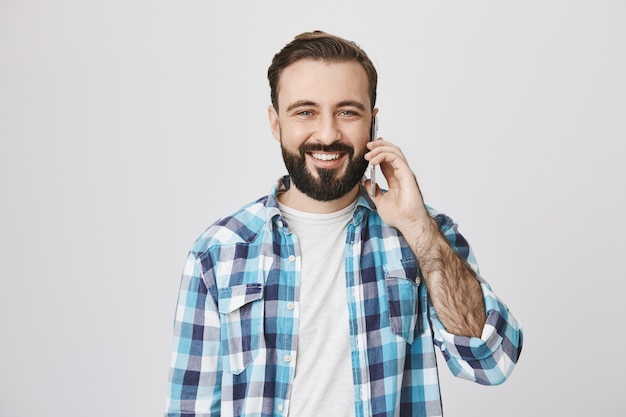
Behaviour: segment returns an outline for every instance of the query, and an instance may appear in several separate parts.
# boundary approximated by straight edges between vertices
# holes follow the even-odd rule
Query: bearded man
[[[300,34],[276,54],[268,71],[272,103],[268,109],[270,129],[281,147],[288,175],[278,180],[271,193],[213,224],[200,236],[190,252],[183,273],[175,321],[167,416],[343,416],[442,416],[435,347],[440,349],[452,374],[486,385],[501,384],[511,373],[522,348],[522,328],[480,275],[473,253],[451,218],[425,205],[415,177],[400,148],[382,138],[371,141],[371,128],[377,115],[376,100],[377,73],[370,59],[355,43],[320,31]],[[368,192],[372,184],[363,177],[369,164],[379,167],[389,187],[386,191],[375,186],[373,195]]]

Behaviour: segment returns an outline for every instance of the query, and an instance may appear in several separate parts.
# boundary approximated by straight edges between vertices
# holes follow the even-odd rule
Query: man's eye
[[[306,110],[302,110],[304,111],[299,111],[297,114],[300,116],[309,117],[313,115],[313,112]]]
[[[349,110],[344,110],[340,112],[341,117],[342,116],[355,116],[357,113],[355,111]]]

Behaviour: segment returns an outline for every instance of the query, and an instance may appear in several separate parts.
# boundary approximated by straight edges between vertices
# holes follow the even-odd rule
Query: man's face
[[[363,157],[367,151],[365,145],[369,141],[370,127],[373,113],[370,104],[367,75],[361,65],[356,62],[334,63],[305,59],[291,64],[282,71],[278,87],[278,113],[270,106],[269,111],[270,123],[274,137],[280,141],[284,160],[294,186],[303,193],[316,200],[329,201],[337,199],[348,193],[359,183],[368,164]]]

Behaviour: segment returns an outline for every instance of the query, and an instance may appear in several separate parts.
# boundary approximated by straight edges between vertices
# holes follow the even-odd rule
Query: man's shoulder
[[[426,205],[427,212],[437,223],[442,231],[456,227],[456,224],[453,219],[443,212],[436,209],[428,205]],[[370,226],[375,226],[377,225],[382,229],[382,236],[399,234],[400,232],[393,227],[386,224],[382,219],[376,210],[369,210],[369,222]]]
[[[267,206],[269,196],[264,196],[242,207],[233,213],[219,219],[205,230],[198,238],[195,242],[192,251],[198,253],[204,253],[212,247],[220,246],[233,245],[238,243],[253,242],[262,230],[264,226],[270,219],[270,207]]]
[[[427,210],[430,216],[437,222],[441,230],[447,229],[455,225],[454,221],[449,216],[442,212],[428,205],[426,205]]]

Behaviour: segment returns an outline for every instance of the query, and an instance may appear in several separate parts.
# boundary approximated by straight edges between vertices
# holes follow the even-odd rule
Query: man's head
[[[272,93],[272,105],[268,110],[273,136],[280,141],[284,161],[296,189],[310,198],[319,201],[333,201],[354,194],[368,164],[364,159],[371,123],[376,112],[374,105],[377,76],[374,67],[363,51],[353,43],[322,32],[301,34],[276,55],[268,72]]]

